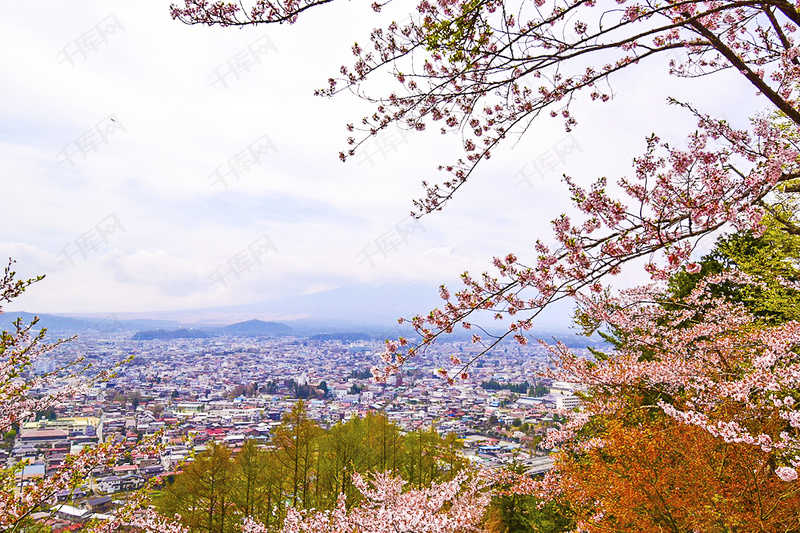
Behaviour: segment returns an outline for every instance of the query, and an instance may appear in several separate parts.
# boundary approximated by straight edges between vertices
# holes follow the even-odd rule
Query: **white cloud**
[[[669,135],[693,126],[685,112],[662,105],[668,93],[695,98],[715,112],[728,100],[697,92],[697,80],[663,83],[664,76],[619,77],[616,102],[576,106],[580,125],[566,142],[575,144],[569,152],[556,150],[567,136],[558,120],[542,119],[516,147],[499,149],[443,212],[424,217],[421,230],[402,236],[395,229],[411,212],[411,200],[425,195],[419,182],[445,179],[435,165],[457,159],[459,139],[428,132],[369,141],[362,155],[343,165],[336,155],[347,146],[345,124],[372,112],[371,106],[346,93],[330,101],[311,95],[343,64],[352,62],[351,43],[365,40],[378,19],[365,4],[348,3],[316,9],[295,26],[228,29],[185,26],[170,19],[166,3],[74,2],[16,3],[6,9],[0,24],[0,47],[14,52],[0,56],[0,83],[5,88],[0,108],[0,177],[3,187],[0,215],[0,253],[17,258],[20,272],[49,276],[16,306],[39,311],[159,310],[236,304],[317,292],[325,288],[386,280],[420,280],[456,283],[462,270],[485,271],[494,255],[532,256],[535,238],[549,236],[549,221],[570,208],[560,174],[567,172],[585,182],[605,174],[611,179],[630,172],[630,159],[644,149],[644,136],[661,129]],[[265,234],[278,249],[225,286],[213,283],[213,272]],[[94,231],[109,216],[116,216],[124,228],[67,265],[61,252]],[[214,171],[240,165],[267,134],[275,148],[222,185],[213,183]],[[214,84],[214,73],[260,43],[266,46],[258,64]],[[754,98],[742,98],[739,108],[743,117],[762,104]],[[57,156],[66,146],[73,155],[73,165]],[[84,158],[77,146],[93,138]],[[98,28],[105,28],[105,40],[98,40]],[[109,129],[112,114],[117,128]]]

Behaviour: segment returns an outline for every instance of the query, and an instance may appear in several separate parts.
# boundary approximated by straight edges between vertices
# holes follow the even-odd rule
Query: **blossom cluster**
[[[402,491],[406,481],[387,472],[375,474],[371,483],[358,474],[354,474],[353,482],[364,498],[364,503],[346,510],[343,494],[334,510],[307,513],[290,509],[282,533],[378,533],[390,530],[402,533],[464,533],[481,531],[480,521],[491,496],[485,490],[487,484],[478,476],[470,477],[463,471],[450,481],[432,484],[429,488]]]
[[[630,390],[648,391],[658,398],[656,405],[678,423],[696,426],[725,442],[751,445],[770,455],[778,466],[774,473],[788,482],[795,479],[800,462],[800,413],[796,397],[800,388],[800,360],[796,352],[800,344],[800,323],[793,321],[773,326],[755,325],[755,318],[743,304],[714,295],[714,286],[757,283],[742,273],[731,271],[704,278],[677,306],[656,285],[624,291],[618,297],[605,299],[601,302],[583,299],[584,310],[596,320],[605,323],[625,342],[604,360],[590,361],[572,354],[563,344],[551,348],[559,363],[558,377],[586,384],[594,392],[584,411],[573,414],[563,428],[547,437],[550,445],[578,442],[581,428],[596,416],[618,412],[620,399]]]

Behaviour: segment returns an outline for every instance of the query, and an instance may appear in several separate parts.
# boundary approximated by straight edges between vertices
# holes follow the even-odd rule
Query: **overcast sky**
[[[566,171],[585,183],[604,174],[611,180],[630,173],[630,159],[644,150],[644,138],[654,131],[675,142],[694,125],[686,113],[665,104],[667,95],[690,100],[711,114],[723,113],[737,124],[764,105],[749,88],[727,75],[708,81],[667,80],[664,64],[649,64],[616,80],[613,103],[577,105],[578,127],[569,136],[559,121],[544,119],[513,147],[498,151],[447,209],[416,222],[408,218],[413,199],[422,195],[421,180],[439,180],[435,166],[458,158],[459,138],[391,131],[345,164],[336,155],[346,147],[346,122],[358,122],[371,106],[346,93],[331,100],[312,96],[345,63],[350,64],[353,41],[365,43],[371,27],[401,16],[401,12],[374,15],[366,2],[348,2],[313,10],[295,26],[234,28],[188,27],[170,19],[167,2],[78,1],[10,3],[0,21],[0,117],[0,257],[14,257],[21,276],[46,275],[46,279],[8,308],[44,312],[111,312],[172,310],[251,303],[357,284],[418,281],[456,285],[459,272],[489,268],[492,256],[515,252],[522,258],[531,257],[535,238],[549,239],[548,221],[570,208],[561,175]]]

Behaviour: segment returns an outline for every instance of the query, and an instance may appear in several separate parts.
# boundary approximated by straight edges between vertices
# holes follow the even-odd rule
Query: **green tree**
[[[533,397],[540,397],[546,395],[549,391],[548,387],[540,384],[536,384],[528,388],[527,395]]]
[[[277,459],[286,475],[286,496],[295,508],[305,508],[309,501],[313,467],[316,462],[318,439],[321,433],[321,428],[314,422],[308,419],[304,402],[298,401],[289,413],[285,414],[282,420],[282,424],[277,428],[271,443],[275,448]]]
[[[230,450],[213,442],[206,451],[198,455],[194,461],[184,466],[183,472],[176,478],[174,483],[166,488],[163,494],[156,502],[158,510],[167,516],[180,515],[182,523],[193,531],[213,533],[224,533],[236,530],[232,503],[233,467]]]
[[[17,434],[17,430],[13,427],[3,434],[3,447],[8,450],[12,448],[16,438]]]
[[[254,518],[269,527],[275,516],[282,514],[281,496],[283,483],[283,472],[274,455],[259,447],[255,440],[248,439],[237,456],[233,459],[232,468],[231,499],[241,516]]]
[[[800,235],[788,232],[778,220],[768,217],[765,232],[757,237],[749,231],[740,232],[718,239],[713,250],[700,261],[701,271],[694,273],[683,271],[677,273],[670,280],[669,287],[673,297],[676,301],[687,296],[700,280],[707,275],[735,269],[753,277],[755,284],[732,287],[723,286],[715,291],[715,295],[723,295],[732,300],[744,303],[756,317],[766,324],[777,324],[800,319],[800,292],[790,284],[800,282]]]
[[[573,530],[575,525],[569,517],[570,513],[568,509],[553,502],[543,502],[534,496],[509,492],[511,484],[500,484],[495,488],[496,496],[492,499],[484,517],[484,524],[490,533],[560,533]],[[515,474],[525,474],[525,465],[515,461],[505,467]]]
[[[137,409],[141,402],[142,398],[141,394],[137,391],[134,392],[130,394],[129,395],[129,399],[134,410]]]
[[[398,426],[388,420],[387,416],[382,413],[377,414],[369,413],[364,420],[368,442],[366,448],[369,455],[369,468],[374,471],[381,472],[391,470],[393,474],[399,473],[404,460],[402,452],[404,439]]]
[[[352,477],[354,473],[384,472],[389,470],[396,474],[404,461],[403,438],[398,427],[389,421],[385,415],[368,413],[364,418],[355,417],[335,425],[319,439],[316,469],[317,474],[314,484],[315,506],[319,508],[331,508],[336,502],[339,495],[345,493],[348,505],[355,503],[361,496],[352,484]]]
[[[333,509],[340,494],[345,494],[347,506],[358,504],[362,496],[352,483],[354,473],[366,474],[389,471],[403,476],[415,486],[426,487],[433,481],[439,482],[450,480],[467,464],[459,452],[463,443],[452,433],[443,438],[434,429],[418,430],[406,435],[382,413],[350,418],[324,431],[308,418],[304,404],[298,402],[291,411],[286,413],[269,446],[262,448],[253,440],[247,440],[238,455],[233,458],[227,448],[214,444],[184,469],[156,502],[161,513],[181,515],[183,523],[193,531],[228,531],[246,517],[252,517],[273,530],[282,527],[288,503],[299,508]]]
[[[368,470],[369,456],[368,458],[366,424],[360,417],[353,417],[345,423],[340,423],[333,426],[321,440],[320,451],[320,457],[322,466],[318,476],[322,484],[320,494],[322,498],[321,505],[325,507],[333,507],[339,494],[346,494],[347,504],[353,504],[360,493],[352,484],[352,475],[357,472],[364,472]]]
[[[413,486],[419,489],[428,486],[431,482],[439,480],[446,472],[439,460],[443,455],[442,450],[446,448],[443,440],[432,426],[429,430],[419,429],[407,434],[404,443],[405,460],[402,473],[404,478]]]
[[[463,441],[459,439],[455,433],[448,433],[442,440],[440,446],[441,453],[440,460],[445,472],[444,477],[448,480],[467,465],[467,461],[461,453],[463,446]]]
[[[45,419],[51,421],[57,420],[57,414],[54,406],[48,406],[46,409],[36,414],[36,419]]]

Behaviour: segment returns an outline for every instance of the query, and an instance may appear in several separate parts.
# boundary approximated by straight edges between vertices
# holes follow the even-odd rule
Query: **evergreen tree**
[[[206,451],[198,455],[195,460],[185,465],[182,473],[178,476],[173,484],[167,487],[162,497],[156,501],[159,511],[166,516],[180,515],[183,523],[192,531],[212,533],[225,533],[236,530],[235,525],[236,520],[233,514],[232,488],[234,483],[231,453],[226,447],[212,443]]]
[[[318,439],[321,433],[321,428],[315,423],[307,418],[305,404],[301,400],[296,403],[290,412],[285,414],[271,442],[275,449],[276,457],[286,476],[285,495],[295,508],[303,509],[309,505],[310,485],[317,454]]]
[[[259,447],[255,440],[248,439],[237,456],[233,460],[232,467],[233,471],[231,496],[238,512],[243,517],[255,518],[268,527],[273,519],[273,514],[283,512],[281,497],[283,481],[283,474],[274,455]]]

